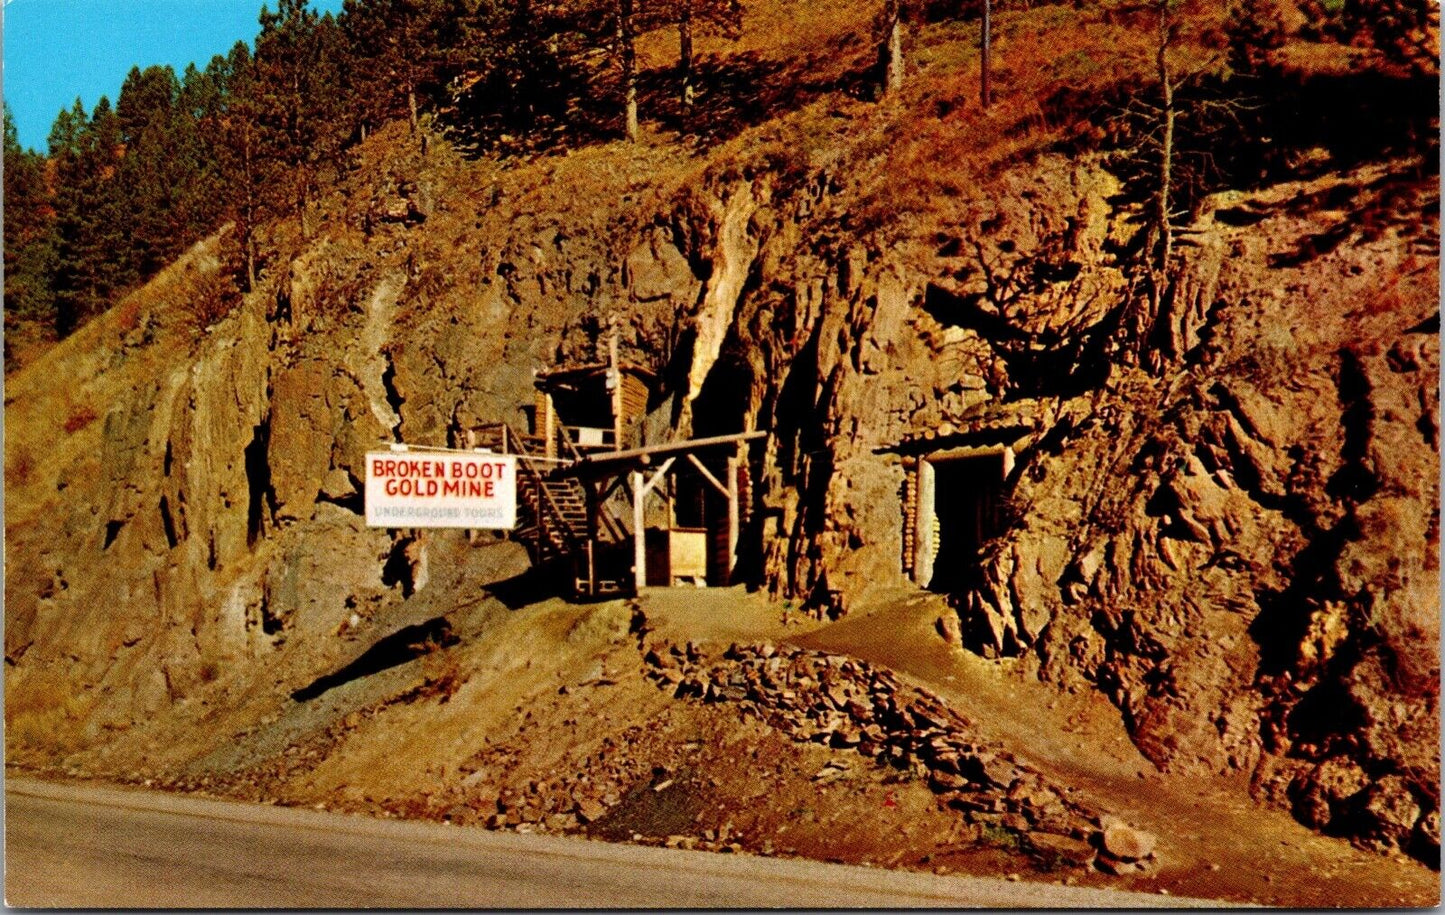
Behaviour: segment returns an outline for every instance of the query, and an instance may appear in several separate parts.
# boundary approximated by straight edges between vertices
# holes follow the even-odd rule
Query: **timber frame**
[[[589,497],[589,504],[601,504],[614,489],[626,487],[632,502],[633,588],[638,593],[648,586],[648,562],[646,542],[646,508],[648,496],[659,490],[659,485],[683,466],[689,465],[717,492],[727,500],[726,550],[719,576],[723,585],[731,584],[736,565],[737,546],[742,519],[740,476],[746,461],[746,443],[766,436],[765,432],[747,432],[648,446],[589,456],[553,472],[575,476],[589,492],[600,494]],[[726,454],[725,482],[718,479],[702,460],[701,454]]]
[[[467,447],[482,447],[518,457],[518,526],[511,536],[527,545],[535,566],[570,566],[573,597],[594,598],[641,592],[646,587],[690,580],[695,584],[726,585],[734,582],[740,529],[746,521],[748,479],[747,445],[768,433],[750,432],[619,448],[617,443],[640,438],[646,397],[623,399],[623,378],[648,379],[650,374],[612,361],[537,373],[538,411],[531,434],[520,435],[504,422],[474,428],[464,436]],[[616,434],[611,441],[581,441],[557,421],[549,396],[560,385],[598,385],[605,377]],[[684,528],[676,525],[678,483],[715,494],[701,511],[702,527]],[[679,545],[686,545],[689,565],[674,576]],[[649,506],[665,508],[662,524],[648,524]],[[649,540],[664,551],[649,561]],[[593,408],[602,400],[591,391]],[[725,520],[718,516],[725,501]]]

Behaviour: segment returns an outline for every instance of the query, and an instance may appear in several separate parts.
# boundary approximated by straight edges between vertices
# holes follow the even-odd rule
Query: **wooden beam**
[[[724,496],[729,496],[729,488],[721,483],[716,478],[705,466],[695,454],[689,453],[685,456],[698,470],[705,478],[709,482]],[[735,459],[729,458],[730,462]]]
[[[620,450],[623,444],[623,431],[624,425],[622,387],[622,377],[618,360],[619,331],[616,315],[609,315],[608,350],[609,354],[606,383],[609,387],[613,412],[614,434],[613,451]]]
[[[617,490],[625,485],[627,476],[619,474],[611,483],[602,489],[601,501],[605,503]]]
[[[545,411],[543,424],[544,446],[544,455],[548,460],[557,458],[556,438],[557,432],[557,417],[551,393],[544,393]]]
[[[768,432],[757,431],[650,445],[613,452],[607,452],[584,456],[565,471],[572,473],[607,470],[608,465],[618,462],[635,462],[644,457],[681,454],[704,448],[740,443],[766,437]]]
[[[728,498],[728,545],[727,562],[724,579],[726,584],[731,585],[736,563],[736,555],[739,538],[740,514],[738,477],[739,457],[735,453],[727,458],[727,484],[726,494]],[[741,451],[741,444],[737,450]]]
[[[644,502],[646,494],[641,471],[632,471],[630,475],[633,502],[634,566],[635,590],[640,594],[646,585],[646,560]]]
[[[675,461],[675,458],[669,457],[658,469],[654,475],[643,485],[642,492],[644,496],[654,488],[664,477]],[[641,474],[634,473],[640,480]]]

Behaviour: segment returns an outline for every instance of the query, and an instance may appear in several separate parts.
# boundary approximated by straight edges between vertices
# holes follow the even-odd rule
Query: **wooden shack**
[[[545,441],[548,458],[556,458],[558,446],[570,444],[579,454],[635,448],[645,445],[643,429],[650,391],[656,380],[655,374],[643,366],[610,360],[539,371],[535,374],[536,395],[532,434]]]

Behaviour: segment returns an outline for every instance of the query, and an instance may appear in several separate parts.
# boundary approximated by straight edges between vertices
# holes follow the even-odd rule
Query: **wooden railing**
[[[535,449],[545,447],[545,440],[539,436],[518,434],[506,421],[472,427],[476,447],[488,447],[500,453],[518,457],[519,472],[526,474],[530,484],[536,491],[531,507],[538,540],[538,557],[552,542],[548,530],[559,528],[567,551],[580,551],[588,545],[576,533],[564,510],[556,501],[548,485],[550,474],[539,465],[550,463],[565,465],[584,459],[584,453],[573,440],[566,427],[557,428],[555,440],[558,454],[565,457],[550,458],[537,454]],[[597,506],[599,523],[614,542],[623,544],[632,536],[605,502]]]
[[[520,466],[529,474],[533,487],[537,494],[534,500],[534,511],[537,528],[539,557],[545,543],[550,541],[548,530],[547,515],[550,514],[555,527],[560,528],[569,550],[574,551],[581,547],[564,512],[557,504],[546,484],[546,479],[537,466],[536,459],[527,448],[525,440],[514,432],[504,421],[495,425],[500,427],[503,443],[511,445],[514,450],[508,452],[518,457]]]

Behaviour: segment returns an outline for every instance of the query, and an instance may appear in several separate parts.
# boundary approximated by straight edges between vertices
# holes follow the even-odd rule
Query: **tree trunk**
[[[981,74],[980,91],[981,107],[986,110],[991,104],[990,70],[991,66],[991,0],[984,0],[981,27]]]
[[[902,30],[901,13],[899,0],[888,0],[886,11],[887,31],[885,39],[886,43],[884,53],[886,62],[885,93],[890,94],[895,93],[903,87],[905,64],[902,47]]]
[[[242,155],[242,191],[241,212],[242,240],[246,271],[246,293],[255,290],[257,279],[256,255],[254,233],[256,214],[256,177],[254,173],[252,138],[249,126],[243,126],[241,149]]]
[[[637,97],[637,78],[632,16],[633,5],[632,0],[619,0],[618,21],[618,38],[620,47],[624,96],[624,108],[625,134],[628,141],[637,142],[639,132]]]
[[[245,235],[244,249],[245,253],[246,275],[247,286],[245,292],[254,291],[257,283],[257,260],[255,240],[253,230],[248,226]]]
[[[418,109],[415,86],[408,84],[407,89],[407,97],[410,129],[412,133],[416,133],[419,124]]]
[[[1171,201],[1172,159],[1176,113],[1174,103],[1174,88],[1171,81],[1167,55],[1171,37],[1171,25],[1169,17],[1169,0],[1159,0],[1159,37],[1156,60],[1162,95],[1162,109],[1163,125],[1160,160],[1157,221],[1160,238],[1160,256],[1159,269],[1162,274],[1168,269],[1172,253]]]
[[[693,72],[692,5],[691,0],[684,0],[679,20],[679,34],[680,46],[679,65],[681,81],[681,102],[684,121],[690,119],[694,98]]]

